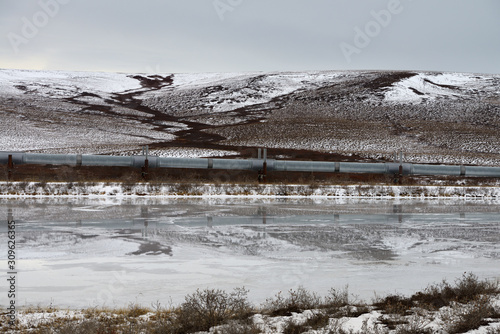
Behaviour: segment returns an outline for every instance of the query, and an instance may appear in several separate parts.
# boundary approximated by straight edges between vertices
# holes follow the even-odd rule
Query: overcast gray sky
[[[29,0],[0,0],[0,68],[134,72],[214,72],[373,69],[453,71],[485,73],[500,73],[500,0],[255,0]]]

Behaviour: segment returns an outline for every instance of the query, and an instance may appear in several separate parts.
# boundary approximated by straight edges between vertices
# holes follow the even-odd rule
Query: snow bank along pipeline
[[[389,174],[414,175],[435,175],[481,177],[500,177],[500,167],[452,165],[437,165],[388,162],[382,163],[344,162],[302,161],[267,159],[265,152],[262,157],[259,149],[259,155],[257,159],[232,159],[210,158],[167,158],[147,155],[131,156],[114,156],[74,154],[70,155],[58,154],[47,154],[16,152],[0,152],[0,164],[8,164],[9,166],[25,164],[56,165],[83,166],[106,166],[148,168],[175,168],[198,169],[243,170],[268,171],[313,172],[348,173]]]

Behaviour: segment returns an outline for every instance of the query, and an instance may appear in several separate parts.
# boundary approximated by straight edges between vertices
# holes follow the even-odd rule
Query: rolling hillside
[[[370,71],[358,72],[230,73],[153,75],[108,73],[0,70],[0,150],[20,150],[29,152],[128,154],[138,153],[142,145],[150,145],[153,154],[178,157],[239,156],[247,157],[255,153],[255,147],[267,147],[271,156],[278,158],[341,160],[390,160],[396,151],[403,151],[407,162],[455,163],[495,165],[500,164],[500,75],[483,75],[456,73],[390,72]]]

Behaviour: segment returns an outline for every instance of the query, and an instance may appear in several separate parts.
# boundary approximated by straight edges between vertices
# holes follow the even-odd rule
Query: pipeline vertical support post
[[[13,165],[13,160],[12,155],[9,154],[8,157],[8,176],[7,174],[8,181],[10,181],[12,177]]]
[[[148,181],[149,168],[148,153],[148,147],[146,144],[145,151],[145,156],[144,167],[142,167],[142,174],[141,172],[142,178],[146,181]]]
[[[141,174],[143,179],[146,181],[148,181],[149,166],[149,162],[148,159],[145,159],[144,164],[145,165],[141,168],[142,170]]]
[[[263,150],[263,154],[262,159],[264,160],[263,163],[262,168],[263,169],[259,170],[258,179],[259,182],[265,182],[267,175],[267,150],[265,147]],[[260,148],[259,151],[259,159],[261,158],[260,155]]]
[[[258,172],[258,181],[260,182],[264,182],[266,180],[267,172],[267,161],[264,160],[262,165],[262,169],[259,169]]]
[[[263,157],[264,161],[263,166],[263,171],[264,181],[266,181],[267,175],[267,148],[264,148],[263,151]]]
[[[463,165],[461,165],[460,168],[460,176],[465,176],[466,174],[466,167]]]
[[[394,183],[402,184],[402,178],[404,170],[403,165],[403,153],[402,151],[398,151],[395,155],[394,157],[395,163],[399,163],[399,165],[398,172],[395,173],[394,178]]]
[[[267,150],[265,147],[264,149],[258,148],[258,160],[262,160],[263,158],[263,167],[258,172],[258,181],[260,182],[264,182],[266,178],[267,174]]]
[[[399,165],[398,176],[398,184],[401,184],[402,183],[403,169],[403,165],[401,164]]]

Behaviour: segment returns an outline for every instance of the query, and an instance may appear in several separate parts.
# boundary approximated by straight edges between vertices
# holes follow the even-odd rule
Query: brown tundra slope
[[[0,70],[0,150],[63,153],[136,154],[143,145],[149,145],[153,154],[164,156],[244,156],[255,156],[257,147],[267,147],[271,156],[281,158],[332,160],[391,160],[396,151],[403,151],[407,162],[453,163],[498,165],[500,161],[500,75],[425,72],[351,71],[203,74],[134,74]]]

